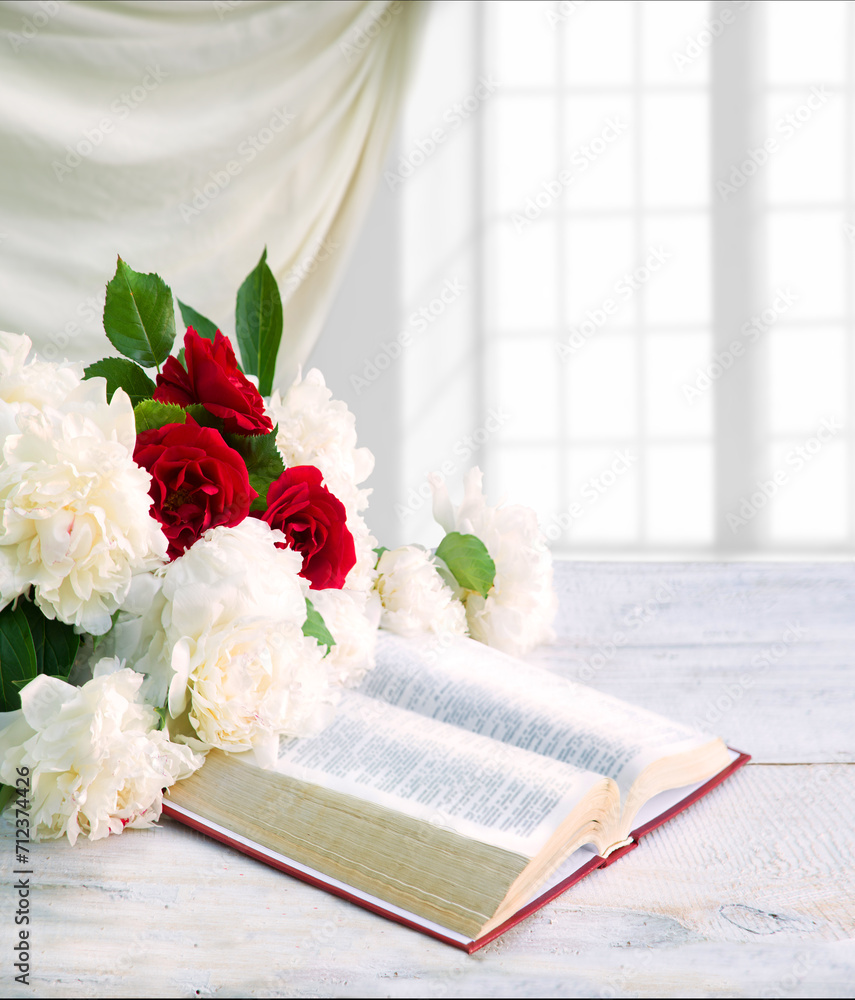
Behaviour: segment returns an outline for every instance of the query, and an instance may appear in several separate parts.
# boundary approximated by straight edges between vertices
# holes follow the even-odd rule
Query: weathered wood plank
[[[636,644],[694,644],[748,642],[762,644],[776,642],[791,621],[801,621],[817,639],[851,641],[855,633],[855,562],[817,563],[709,563],[581,562],[557,561],[555,579],[561,606],[559,633],[562,642],[572,644],[607,640],[617,626],[636,615],[645,621],[636,631]]]
[[[34,962],[38,991],[54,996],[586,996],[855,996],[855,874],[855,765],[750,766],[609,869],[596,873],[524,924],[471,958],[310,888],[168,821],[157,831],[131,831],[103,842],[41,845],[34,854]],[[655,710],[712,729],[763,761],[852,761],[855,706],[855,568],[850,564],[563,564],[555,575],[561,599],[557,643],[531,659]],[[7,831],[0,835],[0,873],[11,897],[12,844]],[[34,989],[14,986],[9,959],[3,993],[31,997]],[[15,928],[7,918],[0,939],[8,957]],[[785,641],[786,629],[798,630],[797,641]]]
[[[558,562],[555,583],[560,597],[556,644],[536,650],[531,660],[621,698],[721,735],[762,762],[855,761],[855,635],[855,565],[847,563],[811,564],[705,564],[583,563]]]
[[[855,766],[750,766],[609,869],[598,872],[472,959],[310,888],[168,821],[158,831],[133,831],[94,844],[42,844],[34,855],[34,963],[39,991],[54,996],[216,995],[285,996],[534,996],[852,996],[855,956],[849,936],[855,923],[855,882],[851,862],[855,846]],[[4,882],[9,885],[9,835],[0,842]],[[11,920],[3,926],[8,955]],[[31,996],[23,987],[6,995]]]
[[[763,647],[731,646],[627,646],[597,657],[597,650],[571,650],[555,647],[539,652],[535,662],[608,693],[725,738],[732,745],[751,753],[756,761],[769,763],[854,761],[855,755],[852,720],[855,716],[855,689],[852,685],[855,642],[846,650],[840,644],[806,643]]]

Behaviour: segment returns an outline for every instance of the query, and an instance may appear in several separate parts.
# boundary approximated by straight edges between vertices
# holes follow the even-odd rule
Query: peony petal
[[[456,526],[453,508],[446,483],[439,473],[433,472],[428,475],[428,479],[433,495],[433,516],[435,521],[448,533],[455,531]]]
[[[76,696],[78,689],[56,677],[40,674],[26,685],[20,692],[23,713],[29,725],[35,730],[44,728],[52,717],[56,715],[64,704],[70,701]]]
[[[190,661],[190,641],[186,638],[181,638],[173,647],[171,659],[171,664],[175,674],[169,686],[168,699],[169,714],[175,719],[184,712],[187,706],[187,686],[191,668]]]

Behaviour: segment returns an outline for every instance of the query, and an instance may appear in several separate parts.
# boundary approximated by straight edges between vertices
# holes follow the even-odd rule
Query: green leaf
[[[12,799],[16,797],[16,789],[15,789],[8,785],[0,785],[0,813],[4,810],[6,806]]]
[[[208,411],[202,403],[195,403],[189,405],[184,408],[186,413],[193,417],[200,426],[210,427],[222,431],[224,421]]]
[[[269,487],[285,470],[284,463],[276,446],[276,436],[278,428],[274,427],[273,431],[263,435],[223,434],[226,443],[240,453],[247,467],[250,484],[258,495],[251,505],[251,512],[266,511],[266,498]]]
[[[107,402],[111,400],[117,388],[122,388],[127,393],[133,406],[140,402],[153,396],[156,388],[155,382],[151,380],[141,367],[132,361],[124,358],[105,358],[86,367],[84,371],[84,379],[103,376],[107,382]]]
[[[236,312],[236,334],[245,373],[258,376],[260,394],[265,397],[271,393],[277,357],[283,329],[282,303],[275,279],[266,262],[267,252],[266,247],[258,264],[244,282],[238,293]]]
[[[307,617],[302,629],[304,635],[311,638],[315,638],[319,644],[327,646],[327,653],[336,643],[332,635],[329,631],[322,616],[314,607],[311,601],[307,597],[306,601]]]
[[[495,564],[483,542],[474,535],[452,532],[447,534],[436,550],[436,555],[444,561],[460,586],[465,589],[475,591],[486,597],[493,585],[496,571]]]
[[[174,309],[171,290],[158,275],[138,273],[131,268],[119,257],[116,274],[107,286],[104,314],[104,325],[108,339],[122,355],[140,363],[145,368],[160,366],[170,353],[175,337]]]
[[[134,411],[137,435],[146,430],[159,428],[171,423],[185,423],[186,417],[186,410],[178,405],[163,403],[153,400],[144,400],[135,406]]]
[[[75,633],[73,627],[58,620],[47,618],[35,603],[26,599],[20,599],[17,606],[26,616],[33,642],[37,672],[64,678],[69,674],[80,646],[80,636]]]
[[[32,635],[29,628],[27,616],[23,610],[10,604],[0,612],[0,711],[13,711],[22,707],[16,681],[29,681],[37,675],[37,664]]]
[[[13,680],[12,683],[16,689],[20,692],[21,689],[31,682],[32,678],[25,677]]]
[[[211,341],[215,340],[215,335],[219,328],[211,321],[191,307],[177,299],[182,318],[185,327],[193,327],[200,336]]]
[[[177,359],[179,363],[186,371],[185,354],[185,349],[183,346],[179,351],[178,356],[177,354]]]

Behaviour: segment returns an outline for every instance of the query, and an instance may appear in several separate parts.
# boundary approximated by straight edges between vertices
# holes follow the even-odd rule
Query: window
[[[455,492],[468,465],[481,464],[490,496],[532,505],[557,552],[608,554],[836,553],[855,550],[855,466],[852,453],[853,319],[855,10],[850,2],[565,1],[560,3],[506,2],[435,4],[399,147],[384,180],[400,215],[401,319],[400,406],[403,414],[398,512],[402,539],[428,539],[427,473],[441,468]]]

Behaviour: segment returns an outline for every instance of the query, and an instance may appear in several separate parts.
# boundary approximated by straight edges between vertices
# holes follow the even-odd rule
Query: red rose
[[[160,524],[169,541],[168,555],[171,560],[182,554],[208,529],[220,525],[233,526],[245,519],[257,494],[250,486],[247,469],[239,453],[227,445],[218,431],[200,426],[188,415],[184,424],[173,423],[138,434],[133,459],[152,475],[150,494],[153,499],[151,514]]]
[[[323,485],[321,472],[315,466],[297,466],[288,469],[269,487],[266,500],[268,509],[260,516],[273,528],[282,530],[287,538],[287,545],[303,555],[302,576],[309,580],[312,589],[341,589],[348,573],[356,561],[354,542],[346,523],[346,512],[342,503]],[[285,544],[279,542],[277,547],[284,548]]]
[[[227,433],[262,434],[271,431],[273,426],[265,412],[262,398],[257,389],[238,368],[234,352],[229,340],[218,330],[213,342],[201,337],[192,327],[188,327],[184,341],[186,371],[175,357],[167,358],[163,372],[157,376],[157,386],[153,398],[159,402],[176,404],[183,407],[200,402],[211,414],[224,420],[224,428]]]

